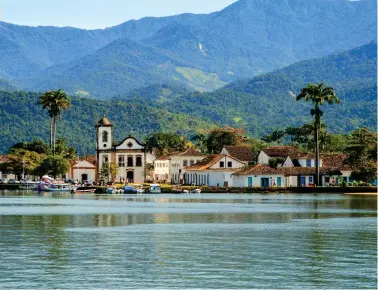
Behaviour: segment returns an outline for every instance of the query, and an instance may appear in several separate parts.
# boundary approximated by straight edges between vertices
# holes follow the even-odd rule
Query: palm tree
[[[319,178],[320,174],[319,169],[319,130],[321,127],[321,116],[323,115],[323,111],[320,109],[320,105],[324,105],[324,103],[332,104],[335,103],[339,104],[340,101],[333,88],[325,86],[323,82],[317,84],[308,84],[308,86],[302,89],[300,93],[296,98],[297,101],[304,99],[304,101],[311,101],[314,106],[314,109],[311,109],[311,115],[315,117],[314,125],[315,129],[314,140],[315,138],[315,167],[316,165],[315,181],[316,185],[319,185]]]
[[[50,149],[51,147],[54,155],[55,153],[56,136],[56,132],[57,116],[62,117],[62,110],[68,109],[71,105],[67,95],[60,89],[57,91],[49,91],[44,93],[40,98],[40,104],[44,106],[42,107],[49,112],[50,118]]]

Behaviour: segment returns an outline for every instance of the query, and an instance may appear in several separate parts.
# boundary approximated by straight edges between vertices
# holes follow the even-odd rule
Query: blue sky
[[[89,29],[102,28],[113,26],[131,19],[139,19],[146,16],[165,16],[186,13],[209,13],[215,11],[219,11],[237,0],[0,0],[0,20],[11,23],[25,25],[36,26],[40,25],[65,26],[70,26]]]

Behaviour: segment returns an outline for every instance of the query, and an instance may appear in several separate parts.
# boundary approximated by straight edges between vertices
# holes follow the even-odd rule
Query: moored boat
[[[48,184],[39,184],[38,189],[38,190],[42,191],[55,192],[70,192],[71,190],[72,189],[70,184],[64,183],[50,183]]]

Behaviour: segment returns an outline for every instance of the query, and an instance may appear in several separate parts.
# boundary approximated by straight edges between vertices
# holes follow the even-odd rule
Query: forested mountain
[[[311,82],[316,83],[323,81],[326,85],[334,87],[341,100],[341,105],[325,106],[325,120],[332,132],[343,133],[364,125],[368,126],[373,130],[376,126],[376,93],[377,87],[376,82],[377,44],[373,42],[358,48],[321,58],[301,62],[271,73],[235,82],[226,87],[211,93],[195,93],[183,95],[176,95],[170,98],[162,99],[157,103],[153,97],[135,98],[133,94],[128,100],[137,103],[143,102],[147,105],[169,108],[171,112],[179,113],[184,112],[199,118],[207,118],[219,124],[243,127],[253,136],[260,136],[272,130],[294,125],[299,125],[310,121],[310,103],[296,102],[295,95],[299,93],[300,89]]]
[[[151,132],[176,132],[183,135],[193,135],[199,131],[212,128],[214,124],[209,121],[205,121],[182,114],[171,113],[164,109],[150,107],[140,104],[117,100],[100,101],[86,98],[72,97],[72,107],[67,111],[63,112],[63,118],[59,120],[57,128],[58,136],[65,137],[70,145],[74,146],[81,155],[95,152],[95,124],[104,113],[113,122],[116,141],[120,141],[130,134],[137,137],[142,138]],[[44,139],[47,143],[49,136],[49,116],[38,103],[40,95],[36,93],[0,91],[0,141],[0,153],[5,153],[10,146],[18,142],[29,141],[36,139]]]
[[[73,28],[39,27],[19,26],[0,22],[0,74],[22,89],[41,91],[41,90],[62,88],[70,93],[77,93],[97,97],[110,97],[156,82],[170,82],[174,80],[191,88],[202,91],[213,90],[239,78],[249,77],[277,69],[301,60],[327,55],[334,52],[349,49],[376,39],[376,0],[351,1],[345,0],[315,0],[311,1],[295,0],[240,0],[221,11],[205,15],[184,14],[170,17],[154,18],[146,18],[130,21],[117,26],[101,30],[86,30]]]

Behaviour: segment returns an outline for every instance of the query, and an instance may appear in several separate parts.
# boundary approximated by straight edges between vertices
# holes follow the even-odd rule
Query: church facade
[[[152,162],[150,154],[145,154],[144,145],[135,138],[131,136],[127,137],[117,145],[113,141],[113,125],[105,116],[99,120],[96,125],[96,145],[97,167],[97,180],[101,180],[101,171],[104,165],[106,164],[110,165],[110,163],[117,164],[117,174],[113,181],[131,183],[143,183],[146,178],[145,174],[146,170],[145,170],[147,163]]]

